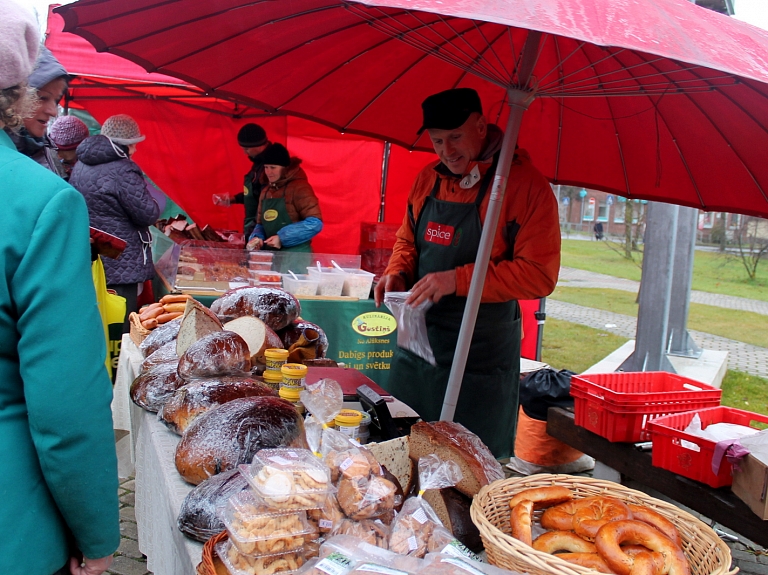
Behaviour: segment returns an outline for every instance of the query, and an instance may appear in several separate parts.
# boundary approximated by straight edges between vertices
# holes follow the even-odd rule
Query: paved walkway
[[[138,537],[137,527],[134,510],[135,503],[134,484],[134,478],[122,479],[118,491],[120,502],[120,522],[121,542],[112,564],[107,573],[111,575],[151,575],[146,566],[146,559],[139,550],[137,541]]]
[[[602,288],[607,288],[637,293],[641,282],[611,276],[609,275],[566,267],[561,267],[558,284],[563,287]],[[690,299],[691,303],[696,303],[736,310],[757,313],[763,315],[768,315],[768,302],[737,297],[692,290]]]

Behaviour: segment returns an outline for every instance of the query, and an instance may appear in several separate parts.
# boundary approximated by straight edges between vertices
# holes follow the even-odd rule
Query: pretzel
[[[588,498],[576,499],[546,509],[542,515],[541,520],[541,525],[546,529],[567,531],[573,529],[573,516],[576,511],[584,506],[590,505],[598,497],[586,497]]]
[[[508,503],[510,509],[514,508],[520,501],[527,500],[534,502],[534,509],[539,509],[563,503],[573,499],[573,494],[570,489],[560,486],[548,486],[550,487],[533,488],[524,490],[518,493]]]
[[[634,555],[628,554],[620,547],[622,543],[638,544],[661,554],[664,559],[664,566],[658,571],[663,575],[690,575],[690,570],[688,562],[681,549],[656,529],[645,523],[633,520],[620,520],[608,522],[598,530],[595,540],[595,544],[600,555],[613,570],[619,575],[638,575],[641,569],[650,570],[649,565],[657,565],[650,553],[638,553]]]
[[[557,557],[571,563],[579,565],[611,575],[615,575],[615,573],[597,553],[562,553],[557,555]]]
[[[533,548],[540,551],[553,554],[559,551],[565,551],[573,553],[597,553],[595,545],[570,531],[550,531],[539,536],[532,544]]]
[[[682,547],[682,541],[679,533],[674,524],[668,519],[657,512],[649,508],[637,505],[629,504],[628,506],[633,515],[632,519],[646,523],[654,527],[675,543],[678,547]]]
[[[608,522],[619,520],[626,520],[632,518],[632,513],[627,505],[617,499],[609,497],[597,497],[587,505],[582,506],[575,511],[573,515],[573,529],[577,535],[587,539],[593,540],[596,535],[599,528]]]
[[[528,500],[522,500],[512,509],[510,519],[512,536],[524,543],[528,545],[532,545],[532,537],[531,528],[532,524],[533,502]]]

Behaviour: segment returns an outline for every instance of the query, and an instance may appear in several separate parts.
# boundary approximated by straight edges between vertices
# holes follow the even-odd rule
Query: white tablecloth
[[[138,374],[140,366],[143,360],[141,353],[128,334],[123,334],[113,393],[112,410],[118,460],[118,473],[121,478],[126,478],[134,475],[136,438],[144,411],[133,403],[130,399],[129,392],[131,384]]]

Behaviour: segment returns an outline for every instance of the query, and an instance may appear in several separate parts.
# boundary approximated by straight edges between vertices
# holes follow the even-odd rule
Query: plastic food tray
[[[346,273],[334,268],[322,268],[321,272],[315,267],[307,267],[310,278],[316,280],[318,283],[317,295],[326,296],[341,296],[345,281]]]
[[[270,556],[253,557],[241,554],[237,550],[230,540],[226,540],[216,544],[215,549],[217,554],[228,571],[232,575],[260,575],[265,572],[263,565],[265,561],[280,561],[282,565],[281,559],[290,557],[297,565],[297,569],[284,569],[276,568],[271,572],[282,575],[290,575],[298,572],[299,568],[305,563],[305,551],[302,549],[287,553]],[[236,567],[232,560],[232,556],[242,559],[243,563],[252,565],[245,569],[240,569]]]
[[[575,423],[613,442],[634,442],[650,440],[650,435],[647,426],[649,421],[658,417],[675,413],[718,406],[721,398],[721,390],[687,378],[665,372],[628,372],[624,373],[594,374],[573,376],[571,380],[571,394],[574,400]]]
[[[313,296],[317,294],[319,281],[318,279],[312,278],[307,274],[297,274],[295,278],[289,274],[282,274],[282,280],[284,289],[295,296]]]
[[[716,443],[701,437],[689,434],[684,431],[696,414],[700,417],[703,429],[714,423],[729,423],[756,428],[754,422],[768,424],[768,416],[723,406],[706,409],[702,409],[660,417],[650,422],[649,427],[653,444],[652,457],[652,465],[704,483],[714,488],[732,485],[731,465],[724,459],[716,476],[711,465]],[[684,441],[694,445],[685,446]],[[698,451],[693,446],[698,446]]]
[[[360,269],[345,269],[346,275],[343,285],[342,292],[342,296],[348,296],[360,299],[368,299],[369,297],[374,277],[374,274]]]

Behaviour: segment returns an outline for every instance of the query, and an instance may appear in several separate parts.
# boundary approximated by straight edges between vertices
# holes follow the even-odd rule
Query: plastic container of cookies
[[[278,574],[289,575],[297,572],[305,564],[305,554],[303,549],[297,550],[291,552],[271,555],[257,556],[251,556],[240,553],[235,545],[228,539],[215,545],[216,553],[231,575],[249,575]]]
[[[269,263],[271,266],[275,252],[271,251],[251,251],[249,254],[249,262],[260,263]]]
[[[272,555],[294,551],[301,549],[311,540],[317,538],[317,531],[309,524],[305,511],[292,511],[276,512],[264,505],[263,501],[249,490],[236,493],[229,498],[226,506],[221,513],[221,518],[225,525],[230,539],[240,553],[252,556]]]
[[[328,494],[336,491],[332,484],[328,467],[307,449],[276,448],[260,450],[255,456],[252,464],[238,466],[241,472],[259,497],[269,506],[277,510],[305,510],[322,508],[325,504]]]

